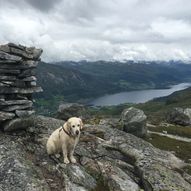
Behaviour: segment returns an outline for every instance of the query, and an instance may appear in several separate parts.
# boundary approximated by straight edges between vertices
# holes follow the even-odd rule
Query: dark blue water
[[[157,89],[145,90],[133,91],[117,93],[115,94],[107,95],[97,98],[90,103],[91,104],[95,106],[101,106],[118,105],[124,103],[143,103],[147,101],[151,100],[154,98],[161,97],[169,95],[174,92],[177,91],[185,89],[191,86],[191,83],[182,83],[180,84],[171,86],[169,89]]]

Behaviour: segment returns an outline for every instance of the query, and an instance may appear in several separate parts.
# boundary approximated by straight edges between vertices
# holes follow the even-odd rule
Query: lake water
[[[142,90],[134,91],[124,92],[108,95],[107,95],[97,98],[90,103],[91,105],[98,106],[104,106],[117,105],[125,103],[143,103],[147,101],[151,100],[154,98],[166,96],[172,94],[173,92],[185,89],[188,87],[191,87],[191,83],[182,83],[180,84],[171,86],[169,89],[160,89]]]

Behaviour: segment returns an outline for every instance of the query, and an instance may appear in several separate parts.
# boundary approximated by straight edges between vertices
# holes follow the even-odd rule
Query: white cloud
[[[15,3],[15,0],[0,0],[0,43],[12,42],[24,44],[28,46],[37,46],[43,48],[44,52],[42,58],[46,61],[73,60],[80,60],[84,59],[91,60],[110,60],[114,59],[121,60],[125,59],[150,60],[158,60],[181,59],[189,60],[191,57],[191,0],[168,0],[164,1],[160,0],[156,1],[150,0],[59,0],[54,1],[50,0],[20,0]]]

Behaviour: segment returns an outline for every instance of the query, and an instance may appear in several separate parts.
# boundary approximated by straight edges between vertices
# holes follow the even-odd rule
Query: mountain
[[[53,64],[48,64],[43,62],[38,66],[37,73],[38,83],[44,88],[44,92],[39,96],[45,98],[51,98],[57,96],[64,96],[65,100],[72,101],[77,101],[81,99],[96,97],[104,94],[113,93],[124,91],[145,89],[160,88],[165,88],[170,85],[179,83],[191,80],[191,65],[187,64],[182,64],[176,63],[166,64],[151,62],[146,64],[145,62],[141,63],[132,63],[110,62],[102,61],[92,62],[83,61],[79,62],[61,62]]]
[[[51,98],[57,96],[64,96],[65,99],[70,100],[78,100],[82,98],[85,98],[94,97],[108,92],[117,91],[117,86],[115,85],[111,85],[108,80],[99,79],[99,77],[85,73],[75,68],[70,68],[63,66],[53,65],[55,64],[40,63],[37,70],[37,74],[38,84],[42,87],[44,91],[39,97],[47,98]]]

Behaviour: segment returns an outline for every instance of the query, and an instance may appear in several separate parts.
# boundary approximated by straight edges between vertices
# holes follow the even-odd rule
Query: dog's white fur
[[[57,129],[51,134],[47,142],[46,149],[47,147],[47,152],[49,155],[63,153],[64,161],[64,163],[68,164],[69,162],[76,163],[76,160],[73,155],[74,154],[74,150],[79,140],[80,135],[80,131],[83,127],[83,124],[81,119],[76,117],[73,117],[69,119],[68,120],[64,125],[64,126]],[[66,133],[67,131],[70,135],[70,136]],[[64,127],[64,131],[63,129]],[[69,160],[70,158],[70,162]]]

